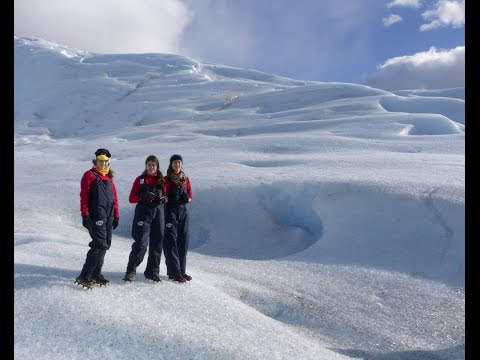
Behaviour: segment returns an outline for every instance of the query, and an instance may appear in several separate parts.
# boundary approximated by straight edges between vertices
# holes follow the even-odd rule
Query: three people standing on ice
[[[144,171],[134,181],[128,202],[136,204],[131,234],[134,241],[129,257],[124,281],[133,281],[137,268],[143,260],[148,250],[148,257],[144,274],[145,278],[157,282],[161,281],[159,274],[161,255],[163,249],[169,279],[178,282],[190,281],[192,277],[186,273],[186,259],[189,241],[189,219],[186,205],[192,201],[192,190],[190,180],[185,174],[182,168],[183,160],[180,155],[176,154],[170,158],[170,164],[165,177],[160,170],[158,158],[152,154],[146,158]],[[120,216],[118,208],[118,197],[112,179],[113,173],[109,168],[111,154],[105,149],[98,149],[94,161],[94,167],[84,174],[81,184],[81,201],[82,223],[89,231],[92,240],[85,264],[75,283],[91,289],[95,283],[108,286],[109,281],[105,279],[101,273],[104,257],[111,244],[112,230],[118,226]],[[94,209],[101,207],[107,215],[106,220],[97,220],[99,211]],[[93,227],[94,223],[103,229],[99,230]]]

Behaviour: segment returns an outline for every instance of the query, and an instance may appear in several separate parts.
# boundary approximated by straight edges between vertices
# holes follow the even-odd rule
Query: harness
[[[161,190],[157,187],[154,185],[150,185],[145,182],[146,172],[144,171],[140,176],[140,197],[142,200],[143,196],[141,196],[145,194],[148,192],[154,192],[157,196],[161,196]],[[141,200],[139,201],[143,204],[153,205],[155,206],[159,205],[152,202],[150,202],[149,202]]]

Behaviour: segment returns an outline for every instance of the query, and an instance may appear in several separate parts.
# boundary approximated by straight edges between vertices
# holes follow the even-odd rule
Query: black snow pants
[[[172,277],[185,274],[186,268],[186,257],[188,249],[189,239],[189,218],[186,204],[172,203],[166,203],[165,214],[165,233],[164,250],[167,269],[167,274]]]
[[[136,269],[143,260],[148,247],[149,254],[144,274],[150,276],[159,274],[164,235],[165,222],[164,215],[164,205],[160,204],[153,206],[149,204],[138,203],[135,209],[135,213],[132,226],[132,235],[134,242],[129,257],[127,268],[127,272],[136,273]]]

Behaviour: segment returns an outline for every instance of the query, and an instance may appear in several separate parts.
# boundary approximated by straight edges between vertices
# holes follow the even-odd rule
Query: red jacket
[[[96,175],[91,171],[93,170],[98,174],[101,180],[112,180],[112,186],[114,198],[114,218],[120,219],[120,215],[118,203],[118,198],[116,188],[112,178],[107,175],[101,175],[94,167],[90,170],[87,170],[84,174],[81,180],[80,203],[81,216],[89,216],[90,189],[92,182],[97,179]]]
[[[129,202],[132,203],[138,203],[140,200],[141,187],[140,180],[142,176],[140,174],[135,180],[132,187],[129,198]],[[144,180],[146,184],[153,186],[156,184],[157,180],[157,176],[153,176],[149,174],[144,175]],[[165,186],[162,190],[162,195],[166,195],[165,188]]]

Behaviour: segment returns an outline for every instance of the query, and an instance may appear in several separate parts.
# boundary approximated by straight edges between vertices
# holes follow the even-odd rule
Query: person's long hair
[[[145,162],[145,166],[148,162],[153,162],[156,164],[157,168],[157,177],[156,186],[159,188],[163,188],[165,185],[165,181],[164,176],[161,171],[158,158],[154,155],[150,155],[146,158]]]

